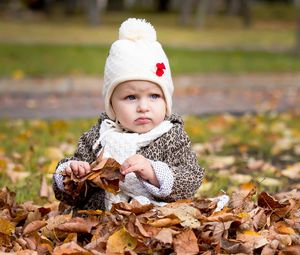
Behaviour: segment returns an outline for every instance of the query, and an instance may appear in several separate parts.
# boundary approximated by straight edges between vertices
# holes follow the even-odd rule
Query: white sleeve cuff
[[[165,197],[171,194],[173,186],[174,181],[173,174],[171,169],[166,163],[159,161],[155,161],[149,160],[154,170],[157,179],[159,183],[159,187],[157,187],[144,180],[141,180],[144,187],[153,195],[157,197]]]
[[[64,170],[65,168],[69,166],[72,161],[73,160],[69,160],[69,161],[63,163],[58,166],[56,170],[54,175],[54,179],[57,185],[57,186],[60,190],[64,190],[63,180],[64,178],[61,174]]]

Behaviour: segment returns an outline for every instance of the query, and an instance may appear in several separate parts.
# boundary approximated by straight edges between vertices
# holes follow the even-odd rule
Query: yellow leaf
[[[278,232],[280,234],[296,234],[293,228],[289,227],[285,222],[279,221],[281,222],[277,222],[275,226],[276,232]]]
[[[58,163],[58,161],[56,160],[51,160],[51,161],[47,169],[47,173],[54,173],[57,165]]]
[[[243,233],[243,234],[251,236],[259,236],[261,235],[257,232],[250,230],[245,230]]]
[[[114,233],[108,238],[107,245],[107,252],[110,253],[119,253],[123,254],[125,250],[134,250],[137,245],[137,240],[128,233],[124,227],[123,228],[119,230]]]
[[[242,213],[238,213],[237,216],[241,218],[248,218],[250,215],[246,212],[240,212]]]
[[[0,233],[7,234],[5,235],[10,235],[14,232],[15,228],[15,225],[11,222],[7,220],[0,218]]]

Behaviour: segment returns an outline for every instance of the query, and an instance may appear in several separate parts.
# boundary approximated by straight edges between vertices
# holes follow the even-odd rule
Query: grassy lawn
[[[68,45],[18,44],[10,44],[2,43],[0,46],[0,77],[13,77],[15,73],[21,70],[24,75],[30,77],[46,77],[77,74],[82,75],[99,75],[103,74],[105,60],[108,53],[109,47],[92,45]],[[271,72],[300,72],[300,63],[299,58],[288,52],[270,52],[258,50],[250,50],[246,51],[240,50],[209,50],[178,48],[167,48],[165,49],[169,57],[173,73],[178,74],[211,73],[216,72],[220,73]]]
[[[247,29],[243,27],[240,18],[221,15],[207,17],[207,22],[204,28],[200,29],[191,24],[184,26],[178,25],[178,15],[174,13],[163,14],[151,12],[128,13],[124,12],[107,12],[102,18],[103,24],[95,27],[89,26],[83,16],[67,18],[60,16],[49,19],[40,17],[36,19],[19,19],[0,18],[0,77],[14,77],[16,73],[31,77],[45,77],[77,74],[82,75],[101,75],[109,47],[118,37],[118,30],[120,23],[129,17],[142,17],[148,19],[156,28],[159,40],[163,45],[169,57],[174,74],[205,73],[220,72],[235,73],[258,72],[300,72],[300,61],[293,53],[296,34],[295,20],[296,16],[296,11],[288,6],[257,6],[253,9],[254,17],[253,26]]]
[[[185,116],[185,127],[190,136],[199,159],[200,164],[206,168],[206,178],[199,192],[205,196],[214,196],[223,190],[230,193],[241,185],[251,182],[263,190],[273,192],[280,190],[292,189],[295,181],[300,178],[299,166],[300,156],[300,134],[299,129],[300,121],[299,114],[285,113],[279,114],[246,115],[241,117],[236,117],[228,115],[220,115],[205,117]],[[81,133],[95,123],[95,119],[79,119],[75,120],[54,120],[50,121],[40,120],[0,120],[0,187],[7,186],[12,190],[17,192],[17,201],[33,200],[38,203],[46,202],[39,195],[42,176],[46,177],[50,186],[52,174],[58,161],[65,156],[73,153],[78,138]]]

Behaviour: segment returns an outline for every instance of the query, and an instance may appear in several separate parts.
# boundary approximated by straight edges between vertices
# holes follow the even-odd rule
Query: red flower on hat
[[[156,64],[157,70],[156,71],[156,75],[160,77],[164,74],[164,69],[166,69],[164,63],[158,63]]]

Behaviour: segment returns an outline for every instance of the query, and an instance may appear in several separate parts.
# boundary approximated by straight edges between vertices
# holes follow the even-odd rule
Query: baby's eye
[[[156,99],[160,98],[160,95],[158,94],[151,94],[150,97],[152,99]]]
[[[137,98],[133,95],[130,95],[125,98],[128,100],[135,100]]]

